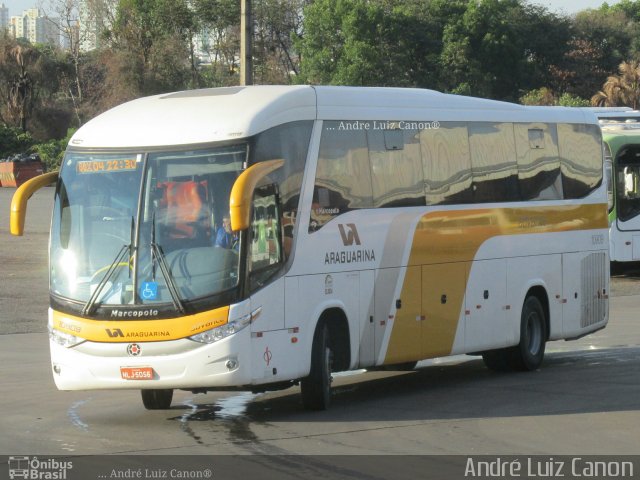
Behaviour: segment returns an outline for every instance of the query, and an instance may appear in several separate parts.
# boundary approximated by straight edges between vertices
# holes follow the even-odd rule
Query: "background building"
[[[4,3],[0,3],[0,31],[4,30],[9,28],[9,12],[8,7],[6,7]]]
[[[110,27],[110,19],[114,16],[117,3],[112,1],[98,3],[94,2],[90,5],[87,0],[80,0],[79,5],[79,32],[80,50],[85,52],[104,47],[102,38],[104,31]]]
[[[47,43],[58,46],[60,45],[60,35],[58,27],[58,19],[48,17],[41,14],[38,8],[24,10],[21,16],[12,16],[9,20],[9,28],[10,34],[16,38],[22,38],[27,39],[31,44],[42,43]]]

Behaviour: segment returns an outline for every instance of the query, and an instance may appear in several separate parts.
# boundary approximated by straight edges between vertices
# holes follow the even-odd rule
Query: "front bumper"
[[[64,347],[54,342],[50,342],[52,371],[57,388],[61,390],[126,389],[162,389],[177,388],[181,389],[238,387],[251,384],[251,342],[250,332],[247,328],[217,342],[210,344],[200,344],[187,339],[158,342],[136,342],[108,343],[86,342],[71,348]],[[122,379],[121,367],[153,368],[153,378],[146,380],[132,380]],[[132,349],[127,347],[137,345]]]

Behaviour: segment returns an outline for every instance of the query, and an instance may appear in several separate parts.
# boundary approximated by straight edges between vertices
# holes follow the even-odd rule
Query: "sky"
[[[561,13],[571,14],[589,8],[597,8],[603,3],[603,0],[530,0],[530,3],[537,3],[546,6],[549,10]],[[0,4],[3,3],[9,8],[9,16],[19,15],[24,10],[35,7],[39,3],[49,4],[47,0],[15,0],[0,0]],[[607,3],[612,4],[618,3],[619,0],[608,0]]]
[[[602,0],[538,0],[532,1],[530,0],[529,3],[537,3],[546,6],[549,10],[561,13],[573,14],[573,13],[590,8],[598,8],[605,2]],[[620,0],[608,0],[606,3],[610,5],[616,4]]]

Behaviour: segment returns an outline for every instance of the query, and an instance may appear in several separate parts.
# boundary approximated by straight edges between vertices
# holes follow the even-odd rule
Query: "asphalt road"
[[[54,191],[53,187],[45,187],[34,195],[29,202],[27,218],[25,224],[25,236],[15,237],[9,234],[9,217],[11,200],[15,188],[0,188],[0,335],[16,333],[46,332],[46,314],[48,302],[48,239]]]
[[[268,394],[212,393],[201,395],[177,391],[171,411],[145,411],[138,392],[91,391],[87,392],[57,392],[51,376],[46,332],[47,284],[47,237],[53,192],[49,187],[36,194],[30,204],[25,236],[21,239],[8,236],[8,212],[12,189],[0,189],[0,372],[1,455],[77,455],[115,453],[168,454],[360,454],[365,455],[402,454],[575,455],[640,453],[640,340],[640,278],[632,271],[613,280],[609,327],[575,342],[549,342],[545,362],[539,371],[525,374],[496,374],[488,371],[477,358],[464,356],[421,363],[416,371],[404,373],[378,372],[359,373],[337,377],[332,408],[325,412],[306,413],[301,406],[298,388]]]

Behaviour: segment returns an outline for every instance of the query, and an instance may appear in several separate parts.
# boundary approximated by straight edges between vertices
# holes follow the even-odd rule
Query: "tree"
[[[543,87],[538,89],[532,90],[528,92],[520,98],[520,103],[524,105],[545,106],[552,106],[557,104],[557,100],[552,90],[546,87]]]
[[[36,94],[33,76],[31,71],[37,60],[38,52],[27,44],[21,44],[9,41],[5,37],[0,54],[0,62],[3,66],[2,72],[4,79],[0,87],[6,110],[6,115],[2,118],[8,118],[9,122],[19,128],[23,132],[27,132],[27,124],[34,106]]]
[[[311,0],[254,0],[252,9],[254,20],[254,40],[253,44],[254,56],[254,75],[256,83],[290,83],[300,71],[299,58],[295,51],[294,40],[298,38],[302,31],[304,7],[309,4]]]
[[[540,5],[525,4],[523,16],[517,20],[518,24],[518,30],[522,39],[523,56],[522,75],[519,81],[519,88],[524,91],[553,84],[552,66],[563,64],[569,43],[572,37],[572,27],[570,18],[550,12]]]
[[[318,0],[304,8],[304,34],[296,45],[301,57],[300,80],[305,83],[355,85],[374,85],[382,82],[380,59],[378,48],[384,41],[382,33],[383,12],[378,2],[368,2],[364,0]]]
[[[192,47],[195,51],[197,41],[198,50],[205,56],[205,65],[199,65],[199,73],[202,84],[206,86],[223,86],[236,85],[238,81],[238,75],[240,51],[239,27],[240,21],[240,3],[236,0],[193,0],[192,3],[199,26],[198,34],[194,36]]]
[[[387,56],[390,66],[390,70],[394,72],[395,85],[402,86],[411,86],[447,90],[451,79],[451,71],[443,66],[441,54],[444,46],[443,38],[445,30],[451,21],[461,16],[466,8],[467,0],[434,0],[427,2],[420,0],[410,0],[405,2],[398,2],[394,7],[393,19],[390,23],[390,37]],[[453,89],[458,89],[459,93],[466,94],[465,85],[459,85]]]
[[[640,39],[639,35],[640,25],[640,2],[637,0],[622,0],[618,3],[610,5],[606,2],[596,11],[596,15],[600,14],[601,18],[608,19],[609,24],[600,31],[609,30],[602,35],[608,46],[617,51],[617,55],[611,59],[612,63],[609,66],[608,70],[613,70],[619,63],[625,59],[630,58],[636,59],[640,53]],[[589,11],[581,13],[589,13]],[[579,20],[583,20],[582,16]]]
[[[298,82],[347,85],[412,86],[433,87],[437,85],[440,61],[439,56],[442,44],[440,37],[447,14],[465,4],[465,0],[455,0],[451,2],[436,0],[428,4],[417,0],[402,1],[398,0],[317,0],[305,7],[302,33],[294,43],[300,57],[300,71]]]
[[[606,77],[607,73],[602,67],[603,53],[599,47],[593,45],[589,40],[572,38],[567,44],[568,49],[561,60],[549,67],[551,78],[548,83],[558,92],[567,92],[582,97],[589,97],[602,83]]]
[[[64,84],[63,91],[68,95],[72,102],[78,126],[82,124],[81,111],[83,100],[83,92],[81,74],[81,64],[82,58],[81,45],[86,39],[87,29],[80,30],[78,14],[82,6],[80,0],[48,0],[47,4],[41,3],[41,7],[48,22],[52,23],[63,39],[68,63],[72,64],[72,69],[62,70],[60,81]]]
[[[36,153],[37,153],[41,160],[45,165],[47,171],[59,170],[65,150],[71,137],[75,133],[76,129],[69,129],[64,137],[58,140],[54,139],[46,142],[34,145],[31,149]]]
[[[139,95],[145,95],[188,87],[193,61],[188,46],[188,40],[194,29],[194,15],[187,0],[158,0],[151,2],[144,0],[120,0],[111,26],[106,33],[106,40],[111,47],[122,55],[124,68],[120,73],[128,78],[136,88]]]
[[[591,104],[589,100],[564,92],[559,98],[558,101],[558,106],[573,107],[589,107]]]
[[[47,44],[38,44],[33,46],[24,40],[17,40],[4,35],[0,40],[0,119],[5,125],[18,128],[23,132],[28,132],[37,140],[64,136],[70,121],[70,105],[60,93],[61,84],[59,80],[70,67],[60,55],[60,49]]]
[[[551,106],[580,107],[586,107],[590,105],[590,101],[568,93],[562,93],[559,97],[550,89],[546,87],[542,87],[528,92],[520,98],[520,102],[524,105]]]
[[[27,151],[33,144],[33,138],[27,133],[22,132],[20,129],[4,125],[0,125],[0,159],[5,158],[11,155]]]
[[[636,61],[631,62],[622,62],[619,67],[619,75],[613,75],[608,77],[601,90],[596,93],[591,99],[592,105],[604,107],[627,106],[637,109],[640,105],[640,63]]]
[[[550,13],[542,7],[528,4],[522,0],[480,0],[466,2],[464,11],[451,16],[444,29],[441,61],[444,83],[444,90],[455,91],[462,87],[472,95],[514,101],[526,91],[548,83],[550,65],[562,58],[565,44],[570,37],[569,20]]]

